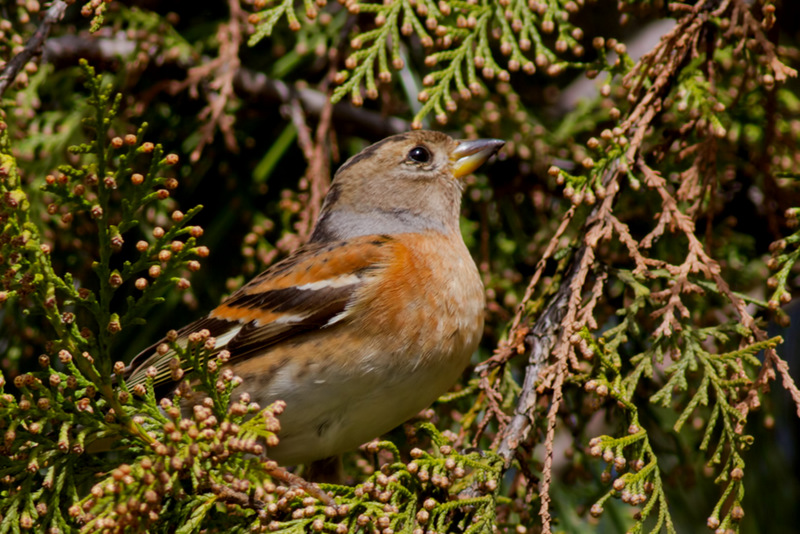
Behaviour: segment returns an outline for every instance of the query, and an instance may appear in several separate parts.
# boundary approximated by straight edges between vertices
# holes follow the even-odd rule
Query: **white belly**
[[[313,369],[305,371],[302,382],[297,381],[297,369],[290,364],[283,368],[271,383],[269,398],[253,398],[264,406],[278,399],[286,401],[287,407],[281,418],[280,444],[267,450],[267,456],[284,465],[292,465],[339,454],[351,450],[399,425],[430,405],[456,381],[468,362],[464,361],[461,366],[428,364],[409,373],[407,369],[363,367],[357,375],[333,373],[329,367],[319,374]]]

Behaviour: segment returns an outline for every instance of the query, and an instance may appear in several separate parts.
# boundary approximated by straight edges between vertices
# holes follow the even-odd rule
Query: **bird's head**
[[[495,139],[460,141],[440,132],[422,130],[404,133],[389,137],[364,149],[344,163],[337,171],[310,241],[337,240],[372,234],[391,234],[432,230],[446,232],[458,231],[458,220],[462,188],[462,178],[476,169],[504,145],[504,141]]]

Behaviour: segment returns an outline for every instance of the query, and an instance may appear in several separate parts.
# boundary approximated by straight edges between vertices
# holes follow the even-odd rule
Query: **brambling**
[[[243,380],[242,389],[263,407],[279,399],[287,404],[280,420],[279,444],[267,450],[267,456],[283,465],[306,463],[346,452],[410,419],[453,385],[467,365],[483,334],[484,286],[458,228],[463,185],[459,179],[474,171],[505,144],[495,139],[459,141],[435,131],[412,131],[384,139],[347,160],[337,171],[308,243],[246,284],[205,317],[178,331],[178,343],[184,342],[189,334],[205,329],[216,339],[215,351],[225,349],[231,354],[226,365]],[[143,383],[147,368],[156,367],[156,383],[171,382],[169,364],[174,354],[159,354],[149,350],[134,358],[127,384]]]

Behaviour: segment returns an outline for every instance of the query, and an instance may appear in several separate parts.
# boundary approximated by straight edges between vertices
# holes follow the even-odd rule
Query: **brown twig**
[[[244,508],[259,510],[263,509],[266,503],[260,500],[254,498],[252,494],[248,494],[243,492],[237,491],[227,486],[219,484],[212,484],[210,489],[216,496],[219,501],[236,504]]]
[[[586,264],[587,257],[594,258],[593,251],[610,220],[607,216],[611,211],[616,194],[619,190],[618,181],[619,170],[617,165],[611,165],[604,176],[603,182],[607,192],[605,199],[593,209],[586,223],[586,238],[573,257],[570,269],[562,281],[558,290],[550,299],[548,305],[523,339],[529,355],[523,385],[511,422],[502,432],[503,436],[497,448],[498,453],[509,467],[515,450],[525,440],[534,421],[534,408],[538,398],[537,384],[559,338],[564,336],[564,326],[572,323],[567,318],[570,309],[574,304],[573,317],[577,312],[577,308],[580,301],[580,291],[586,279],[590,265]],[[568,327],[569,335],[574,332]],[[572,298],[576,299],[573,305]]]
[[[580,263],[577,256],[585,251],[582,247],[576,255],[572,270],[565,278],[558,291],[550,300],[549,304],[529,332],[525,339],[525,345],[530,348],[528,362],[520,396],[515,407],[513,416],[504,430],[496,451],[503,459],[508,468],[513,460],[515,450],[525,441],[534,422],[534,408],[538,399],[536,384],[553,347],[565,313],[570,291],[569,281],[575,276],[574,267]]]
[[[331,126],[333,114],[333,106],[329,98],[325,99],[314,136],[312,141],[311,130],[307,123],[306,114],[296,93],[293,93],[286,107],[287,112],[297,132],[297,140],[307,164],[303,188],[308,188],[308,194],[305,200],[305,209],[300,209],[300,220],[295,226],[297,232],[286,245],[293,248],[308,240],[321,209],[324,198],[330,186],[331,149],[330,144],[334,142]],[[337,62],[333,60],[325,77],[319,87],[320,93],[327,94],[337,69]]]
[[[321,208],[322,202],[330,184],[330,151],[327,138],[330,128],[332,113],[332,106],[329,99],[322,111],[313,141],[311,135],[311,131],[306,121],[306,116],[298,99],[293,97],[288,106],[289,114],[297,132],[298,142],[308,165],[304,179],[309,192],[305,208],[300,211],[300,220],[296,226],[298,244],[306,241],[312,230]]]
[[[40,25],[28,41],[23,49],[10,60],[0,74],[0,99],[8,87],[12,84],[23,67],[36,55],[41,54],[43,45],[49,34],[53,25],[62,19],[69,4],[62,0],[56,0],[46,12]]]
[[[243,14],[238,0],[227,0],[231,18],[226,23],[221,25],[218,31],[218,37],[220,44],[218,57],[208,63],[190,68],[184,81],[169,84],[169,90],[172,95],[189,88],[196,97],[198,83],[210,76],[215,76],[209,85],[214,91],[209,94],[209,102],[197,116],[200,121],[206,120],[200,128],[200,136],[198,144],[190,155],[190,161],[194,162],[198,161],[205,146],[213,140],[215,130],[219,128],[224,138],[227,149],[237,153],[238,147],[232,127],[234,120],[232,115],[225,114],[226,105],[235,97],[234,80],[240,66],[239,51],[242,41],[241,27]]]
[[[265,464],[265,469],[270,476],[275,479],[281,481],[290,486],[299,487],[309,495],[324,503],[329,506],[336,507],[336,503],[334,499],[315,484],[307,481],[301,477],[290,472],[284,468],[279,466],[275,462],[269,461]]]
[[[330,186],[330,172],[331,150],[329,143],[335,140],[331,126],[333,106],[328,98],[321,112],[315,136],[315,151],[308,172],[310,196],[309,201],[309,217],[310,223],[305,230],[304,239],[308,237],[313,229],[313,224],[317,219],[325,196]],[[333,75],[333,67],[330,74]],[[326,84],[325,90],[329,89]]]
[[[544,272],[547,262],[558,249],[559,242],[575,215],[575,206],[573,206],[562,216],[562,221],[537,264],[537,268],[528,285],[524,296],[517,308],[516,312],[511,324],[508,338],[500,343],[492,356],[477,366],[475,370],[483,376],[492,369],[505,363],[514,356],[526,352],[527,348],[524,341],[530,330],[529,326],[522,323],[526,307],[532,296]]]

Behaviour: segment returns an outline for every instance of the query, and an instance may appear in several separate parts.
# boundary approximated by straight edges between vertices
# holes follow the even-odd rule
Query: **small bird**
[[[392,136],[370,146],[345,162],[337,171],[308,243],[246,284],[206,316],[178,331],[178,343],[205,328],[216,340],[215,351],[226,350],[231,354],[225,365],[244,381],[240,387],[263,407],[280,399],[287,404],[280,418],[279,444],[267,450],[267,456],[283,465],[304,464],[346,452],[408,420],[430,404],[456,382],[479,344],[483,330],[484,290],[478,271],[458,229],[463,184],[459,179],[473,172],[505,144],[500,139],[457,140],[437,131],[414,131]],[[171,382],[169,363],[175,353],[160,354],[150,349],[137,356],[129,367],[128,384],[143,383],[148,368],[157,368],[156,384]]]

